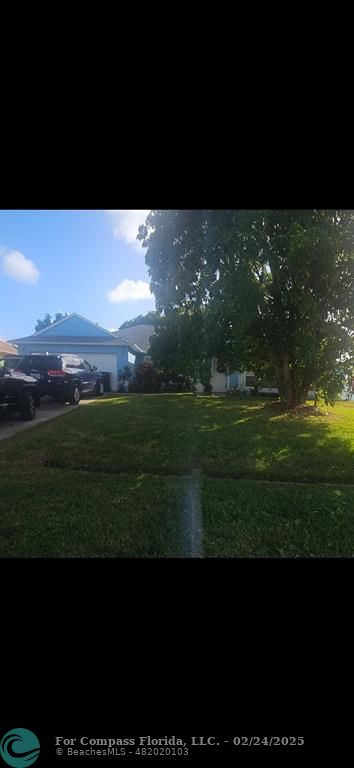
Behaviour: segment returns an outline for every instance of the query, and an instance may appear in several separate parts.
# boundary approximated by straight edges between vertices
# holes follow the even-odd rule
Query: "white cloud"
[[[141,242],[137,240],[138,229],[140,225],[145,223],[146,218],[150,212],[149,210],[108,210],[107,212],[111,219],[113,227],[113,233],[115,238],[123,241],[130,245],[133,245],[140,252],[144,252]]]
[[[149,284],[141,280],[136,281],[125,279],[112,290],[107,292],[106,296],[111,303],[119,303],[127,301],[135,301],[145,299],[149,299],[153,300],[153,297],[150,291]]]
[[[40,274],[38,269],[32,261],[24,256],[21,252],[14,250],[10,250],[2,249],[2,263],[3,271],[9,278],[22,283],[36,283]]]

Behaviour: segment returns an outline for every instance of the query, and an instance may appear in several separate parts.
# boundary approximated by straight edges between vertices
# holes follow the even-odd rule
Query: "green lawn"
[[[328,417],[279,415],[254,398],[235,399],[181,395],[149,395],[103,399],[0,443],[0,556],[75,557],[321,557],[354,556],[354,403],[338,403]]]

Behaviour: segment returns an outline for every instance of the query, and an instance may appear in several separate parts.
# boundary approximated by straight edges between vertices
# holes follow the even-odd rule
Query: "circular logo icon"
[[[33,764],[38,758],[40,751],[40,744],[38,739],[34,733],[26,729],[21,728],[17,728],[6,733],[3,737],[0,744],[0,754],[4,761],[13,768],[24,768]]]

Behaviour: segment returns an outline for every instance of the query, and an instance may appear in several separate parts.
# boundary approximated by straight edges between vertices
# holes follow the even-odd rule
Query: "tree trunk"
[[[304,404],[306,403],[308,388],[304,389],[306,390],[302,390],[299,394],[298,399],[298,404]]]
[[[286,397],[283,377],[282,370],[282,364],[280,356],[273,348],[270,352],[271,359],[274,367],[274,372],[278,390],[280,398],[286,403]]]
[[[289,408],[291,408],[298,403],[295,402],[296,398],[296,395],[293,381],[289,365],[289,357],[287,353],[283,356],[283,370],[284,390],[286,402]]]
[[[308,376],[301,376],[297,384],[295,383],[298,379],[294,371],[290,368],[289,357],[288,353],[285,353],[281,356],[273,353],[272,358],[278,390],[282,401],[286,404],[289,409],[293,408],[301,404],[305,404],[309,385],[307,382]]]
[[[283,398],[289,409],[296,407],[298,405],[304,404],[306,403],[308,388],[295,389],[293,385],[289,384],[287,389],[287,393],[285,398]]]

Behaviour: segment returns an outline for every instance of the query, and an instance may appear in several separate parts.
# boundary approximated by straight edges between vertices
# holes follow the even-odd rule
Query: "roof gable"
[[[60,320],[35,334],[32,338],[36,337],[39,340],[49,337],[55,339],[57,336],[94,337],[98,339],[106,338],[104,339],[112,338],[112,334],[98,325],[75,313],[72,314]]]

